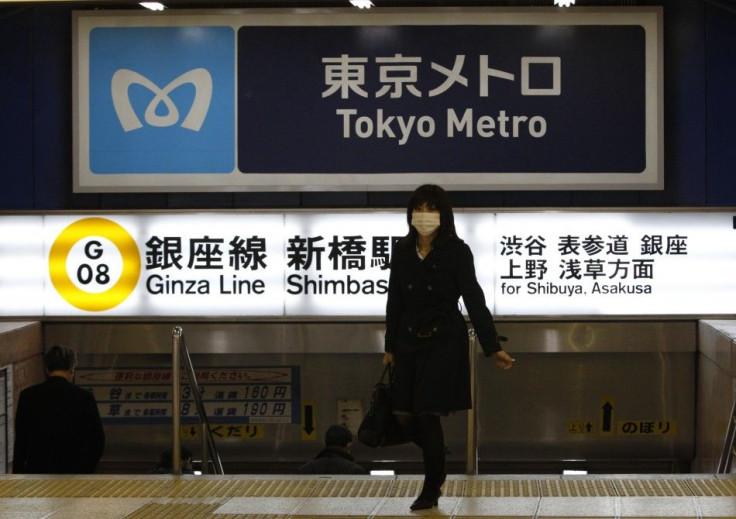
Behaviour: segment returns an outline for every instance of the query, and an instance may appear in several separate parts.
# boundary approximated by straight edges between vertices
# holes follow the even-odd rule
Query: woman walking
[[[447,193],[437,185],[423,185],[415,190],[407,206],[408,234],[397,243],[393,250],[387,302],[384,364],[393,364],[393,407],[398,419],[410,439],[422,449],[425,477],[421,493],[411,506],[412,510],[428,509],[437,506],[445,476],[445,444],[440,418],[451,412],[472,408],[468,351],[468,328],[457,304],[461,296],[486,357],[491,355],[501,369],[510,369],[514,361],[501,347],[491,314],[486,305],[484,294],[476,278],[471,249],[456,235],[452,208]]]

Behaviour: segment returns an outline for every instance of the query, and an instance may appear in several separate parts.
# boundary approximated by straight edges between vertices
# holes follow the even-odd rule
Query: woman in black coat
[[[452,209],[447,193],[439,186],[423,185],[414,192],[407,206],[408,234],[397,243],[393,250],[387,302],[384,364],[392,364],[394,368],[393,391],[394,411],[410,439],[422,448],[425,474],[424,484],[421,493],[411,506],[412,511],[436,507],[445,478],[445,446],[440,417],[454,411],[471,409],[471,400],[468,349],[468,329],[459,307],[459,298],[462,297],[477,337],[486,356],[493,356],[498,367],[510,369],[514,361],[501,347],[491,314],[486,305],[484,294],[476,279],[472,253],[469,248],[456,234]]]

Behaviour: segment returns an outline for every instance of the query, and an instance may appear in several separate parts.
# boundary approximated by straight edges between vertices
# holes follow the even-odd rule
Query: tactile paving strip
[[[389,497],[417,497],[421,491],[423,480],[397,480],[391,487],[389,493]]]
[[[191,519],[211,519],[214,515],[214,511],[221,505],[217,503],[165,503],[153,502],[143,506],[127,516],[126,519],[180,519],[184,518]],[[232,519],[232,515],[227,518]]]
[[[482,480],[474,479],[465,482],[465,497],[539,497],[539,483],[535,480]]]
[[[718,480],[708,479],[692,479],[688,481],[688,485],[693,495],[705,497],[715,497],[736,496],[736,480],[732,479],[722,479]]]
[[[464,497],[466,490],[466,480],[460,480],[450,479],[445,482],[442,488],[443,494],[446,497]]]
[[[688,488],[687,481],[682,479],[621,479],[613,482],[619,496],[634,497],[664,497],[687,496],[692,495]]]
[[[213,515],[214,519],[285,519],[289,516],[278,514],[217,514]]]
[[[271,479],[231,476],[191,478],[145,476],[115,477],[0,476],[0,516],[9,518],[26,517],[23,507],[48,500],[46,506],[62,510],[72,502],[105,504],[108,498],[109,507],[122,502],[127,508],[124,519],[277,519],[296,518],[300,519],[338,517],[335,502],[355,500],[356,508],[351,511],[350,518],[371,517],[385,519],[411,516],[405,501],[396,501],[390,498],[414,498],[421,490],[423,481],[420,477],[402,478],[329,477],[292,479],[281,477]],[[729,476],[672,477],[648,476],[627,478],[619,476],[572,478],[542,476],[538,477],[453,477],[445,482],[443,489],[445,506],[431,512],[433,516],[468,518],[473,517],[520,518],[514,510],[523,504],[529,514],[522,517],[542,519],[583,518],[586,511],[577,507],[589,507],[593,517],[605,517],[601,513],[613,513],[613,500],[627,507],[619,509],[627,519],[687,517],[691,519],[736,519],[736,478]],[[273,505],[283,499],[288,502],[285,512],[276,512]],[[17,500],[20,516],[12,514],[12,502]],[[655,515],[650,514],[660,504],[672,512],[657,509]],[[252,502],[262,503],[265,508],[253,508]],[[239,499],[251,506],[236,506]],[[503,499],[471,500],[478,497]],[[222,513],[227,505],[232,513]]]
[[[115,479],[111,480],[95,480],[87,497],[133,498],[156,497],[163,497],[168,496],[172,488],[175,484],[176,480],[166,480],[162,481],[145,479],[141,480],[131,479]]]
[[[89,495],[93,482],[86,480],[57,480],[0,480],[0,498],[29,498],[42,497],[46,498],[63,497],[85,497]]]
[[[311,495],[319,483],[319,480],[245,480],[243,486],[236,495],[240,497],[307,497]]]
[[[168,497],[197,497],[201,498],[208,497],[226,497],[236,495],[240,495],[243,488],[247,483],[241,480],[180,480],[174,482],[168,492]]]
[[[330,479],[321,481],[310,497],[322,497],[329,498],[340,497],[345,498],[368,497],[382,497],[386,495],[393,481],[389,480],[333,480]]]
[[[545,497],[608,497],[616,495],[616,491],[613,485],[609,481],[601,480],[567,480],[556,479],[552,480],[540,480],[541,494]]]

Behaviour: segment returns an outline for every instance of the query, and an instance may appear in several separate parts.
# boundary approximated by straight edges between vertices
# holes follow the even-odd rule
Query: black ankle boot
[[[438,501],[439,497],[431,498],[427,498],[420,495],[410,506],[410,510],[424,510],[433,508],[438,506]]]
[[[419,496],[410,506],[410,510],[421,510],[430,509],[438,506],[438,502],[441,492],[439,486],[434,487],[430,490],[425,486]]]

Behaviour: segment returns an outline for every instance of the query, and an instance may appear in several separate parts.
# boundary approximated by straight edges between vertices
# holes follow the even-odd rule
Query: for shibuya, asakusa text
[[[652,284],[636,284],[619,282],[611,283],[603,283],[596,281],[586,290],[582,284],[561,284],[550,282],[535,282],[527,282],[525,293],[528,295],[538,295],[571,296],[592,294],[599,295],[619,295],[652,294],[653,290]],[[513,284],[505,282],[501,284],[501,293],[505,295],[519,295],[523,293],[521,284]]]
[[[443,126],[447,138],[463,137],[472,138],[476,137],[485,138],[516,138],[528,136],[541,139],[547,132],[547,120],[540,115],[529,116],[523,115],[510,115],[503,109],[494,115],[484,114],[476,114],[472,108],[459,111],[449,107],[446,113],[446,120]],[[376,109],[375,114],[360,114],[356,108],[336,109],[336,113],[342,120],[342,138],[347,139],[355,137],[364,139],[373,138],[397,139],[399,145],[405,145],[412,136],[431,138],[437,134],[437,123],[433,117],[428,115],[393,115],[384,113],[384,109]]]

